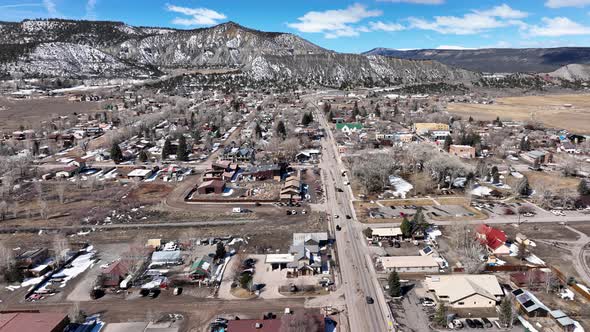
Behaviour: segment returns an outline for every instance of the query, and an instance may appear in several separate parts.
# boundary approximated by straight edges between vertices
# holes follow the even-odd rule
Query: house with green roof
[[[352,133],[354,133],[362,130],[363,128],[362,124],[360,123],[337,123],[336,126],[336,130],[340,131],[347,134]]]

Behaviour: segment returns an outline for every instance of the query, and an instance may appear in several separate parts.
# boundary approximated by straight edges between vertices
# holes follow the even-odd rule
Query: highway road
[[[357,221],[352,204],[353,195],[349,187],[344,184],[345,180],[341,173],[344,166],[336,149],[336,145],[326,119],[317,106],[316,118],[325,129],[327,135],[322,144],[322,160],[320,164],[322,171],[323,180],[326,186],[326,207],[331,216],[333,221],[332,225],[335,236],[340,271],[342,278],[342,283],[339,287],[343,287],[347,306],[350,331],[393,331],[393,322],[384,295],[378,282],[372,261],[368,253],[368,247],[362,236],[362,224]],[[367,297],[373,298],[374,303],[368,303]],[[338,232],[334,225],[339,225],[342,229]]]

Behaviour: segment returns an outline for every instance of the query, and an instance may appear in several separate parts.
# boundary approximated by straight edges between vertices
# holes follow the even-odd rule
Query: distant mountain
[[[402,51],[393,49],[378,48],[362,53],[366,55],[380,55],[404,59],[423,60],[428,59],[438,61],[442,63],[477,72],[496,72],[513,73],[518,72],[541,73],[554,71],[563,66],[571,64],[590,64],[590,47],[564,47],[560,48],[544,48],[510,49],[506,48],[496,49],[450,50],[427,49]]]
[[[471,81],[478,78],[477,74],[431,61],[400,60],[377,56],[367,56],[355,54],[340,54],[320,47],[293,34],[257,31],[230,22],[207,28],[188,30],[180,30],[130,26],[120,22],[73,21],[67,20],[28,20],[18,23],[0,23],[0,76],[51,77],[131,77],[156,76],[171,72],[188,71],[199,69],[232,69],[249,80],[261,81],[268,80],[297,80],[298,84],[325,85],[358,84],[363,85],[389,83],[445,81]]]

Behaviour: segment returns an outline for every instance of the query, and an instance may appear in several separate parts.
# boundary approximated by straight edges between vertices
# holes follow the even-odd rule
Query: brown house
[[[449,153],[456,156],[463,158],[470,159],[475,157],[475,148],[471,146],[465,145],[451,145],[449,149]]]
[[[41,248],[37,249],[31,250],[25,252],[21,254],[16,257],[16,263],[19,268],[27,268],[25,269],[31,268],[36,265],[43,263],[49,256],[47,248]]]
[[[200,184],[197,189],[198,194],[212,194],[210,193],[220,194],[224,192],[225,188],[225,182],[221,180],[209,180],[211,181],[206,181]]]
[[[111,264],[106,268],[101,271],[102,286],[107,287],[116,287],[124,280],[127,275],[129,271],[128,265],[120,260]]]
[[[0,313],[0,332],[60,332],[64,330],[69,323],[69,319],[67,315],[62,313],[50,313],[28,312],[12,312],[10,313]]]

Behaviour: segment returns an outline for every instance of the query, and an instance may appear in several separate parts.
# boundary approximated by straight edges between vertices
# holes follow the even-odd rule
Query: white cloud
[[[55,2],[52,0],[43,0],[43,5],[47,11],[48,15],[52,17],[57,17],[61,16],[57,10]]]
[[[16,4],[0,5],[0,8],[3,9],[19,8],[28,7],[44,7],[44,5],[40,3],[24,3],[20,4]]]
[[[410,23],[410,27],[425,30],[430,30],[445,34],[467,35],[476,34],[492,29],[516,25],[520,27],[526,25],[517,19],[528,16],[528,13],[512,9],[512,8],[505,4],[483,11],[478,11],[474,10],[462,16],[435,16],[433,21],[429,21],[424,19],[412,17],[408,19]]]
[[[521,19],[527,17],[529,13],[518,10],[516,10],[505,4],[503,4],[484,11],[473,11],[476,13],[480,14],[480,15],[496,17],[504,19]]]
[[[545,6],[552,8],[571,7],[582,7],[590,5],[590,0],[548,0],[545,2]]]
[[[323,33],[326,38],[333,38],[354,36],[358,36],[360,32],[368,31],[366,27],[359,27],[352,25],[368,18],[381,16],[383,12],[379,10],[369,10],[363,5],[356,3],[344,9],[332,10],[322,11],[324,12],[312,11],[298,18],[298,22],[286,24],[290,27],[304,33]]]
[[[369,26],[371,30],[376,31],[384,31],[389,32],[400,31],[405,29],[405,27],[400,24],[396,23],[393,23],[378,21],[374,22],[369,22]]]
[[[436,48],[436,49],[441,50],[471,50],[475,48],[469,48],[461,46],[451,45],[441,45]]]
[[[431,5],[435,5],[442,4],[446,1],[444,0],[377,0],[383,2],[402,3],[420,4]]]
[[[552,18],[544,17],[542,20],[543,25],[532,25],[528,27],[527,34],[531,36],[554,37],[572,35],[590,35],[590,26],[584,26],[565,17],[556,17]]]
[[[88,19],[96,19],[96,15],[95,8],[97,4],[98,0],[87,0],[86,5],[86,16],[84,16]]]
[[[172,23],[178,25],[186,26],[209,25],[213,25],[218,24],[220,20],[228,18],[223,14],[210,9],[204,8],[191,8],[178,6],[167,4],[166,9],[171,12],[182,14],[188,16],[188,18],[177,17],[173,19]]]

